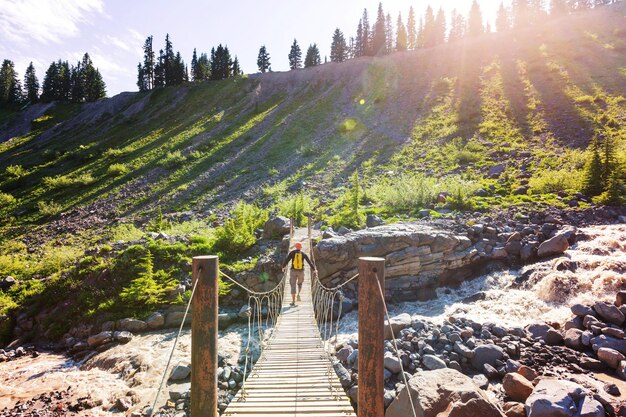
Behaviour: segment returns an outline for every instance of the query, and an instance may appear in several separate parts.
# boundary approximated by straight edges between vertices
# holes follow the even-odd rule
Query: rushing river
[[[556,322],[562,324],[572,316],[569,307],[576,303],[591,304],[599,300],[614,302],[616,291],[626,289],[626,225],[596,226],[578,229],[579,241],[560,257],[525,266],[519,270],[508,270],[491,273],[466,282],[456,289],[441,288],[437,290],[438,299],[421,302],[405,302],[389,307],[390,317],[402,313],[410,313],[413,317],[439,323],[451,316],[466,317],[480,323],[496,323],[507,327],[522,326],[534,322]],[[354,310],[340,321],[340,339],[354,337],[357,330],[357,314]],[[485,298],[474,302],[463,302],[466,298],[482,292]]]

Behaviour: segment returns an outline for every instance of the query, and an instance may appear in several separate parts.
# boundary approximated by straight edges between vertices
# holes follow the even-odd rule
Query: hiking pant
[[[302,288],[303,283],[304,279],[304,271],[303,269],[299,270],[295,269],[291,268],[293,269],[290,269],[290,277],[291,295],[295,294],[301,290]],[[296,291],[296,282],[298,286],[298,291]]]

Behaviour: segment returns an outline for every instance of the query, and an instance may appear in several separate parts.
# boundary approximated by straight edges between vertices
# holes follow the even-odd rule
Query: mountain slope
[[[489,168],[526,150],[533,155],[529,163],[539,167],[545,158],[558,160],[566,148],[586,148],[594,134],[605,131],[600,118],[608,115],[618,122],[619,136],[624,134],[626,67],[625,3],[618,4],[552,21],[519,33],[492,34],[430,49],[406,52],[379,58],[364,58],[285,73],[256,74],[245,78],[197,84],[142,93],[125,93],[98,103],[37,105],[5,122],[0,145],[0,190],[17,200],[4,206],[5,215],[13,216],[14,235],[24,231],[21,226],[47,223],[57,211],[67,213],[59,230],[71,231],[109,223],[114,218],[137,216],[161,206],[164,212],[191,209],[201,213],[244,197],[247,201],[264,197],[262,187],[282,181],[293,190],[304,180],[324,190],[332,190],[367,160],[373,178],[388,170],[419,170],[435,176],[470,171],[475,178],[486,178]],[[449,160],[450,152],[472,152],[479,153],[468,160]],[[499,151],[495,158],[487,152]]]

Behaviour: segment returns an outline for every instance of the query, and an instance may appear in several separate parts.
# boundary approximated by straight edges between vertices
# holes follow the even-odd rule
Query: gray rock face
[[[366,220],[366,226],[369,228],[380,226],[384,225],[386,223],[380,217],[374,214],[368,214]]]
[[[526,413],[528,417],[578,417],[583,409],[590,411],[596,408],[595,400],[586,397],[586,392],[583,387],[573,382],[564,380],[542,379],[525,402]]]
[[[537,338],[544,339],[551,328],[551,327],[545,324],[531,324],[526,327],[526,330],[530,333],[531,337],[537,339]]]
[[[113,338],[114,340],[123,344],[127,343],[131,341],[133,337],[133,334],[127,331],[115,331],[113,334]]]
[[[354,350],[353,346],[347,345],[349,346],[345,346],[338,351],[337,351],[336,355],[337,359],[343,362],[347,362],[347,360],[350,355]]]
[[[591,339],[591,343],[594,350],[598,350],[600,348],[609,348],[617,351],[625,355],[626,355],[626,340],[622,339],[618,339],[605,335],[601,335]]]
[[[471,360],[471,363],[474,368],[480,371],[484,370],[484,365],[487,364],[494,366],[496,365],[496,361],[502,359],[504,354],[503,349],[496,345],[482,345],[474,348],[474,356]]]
[[[562,234],[559,234],[541,243],[538,248],[537,253],[538,257],[544,257],[551,256],[563,253],[569,248],[569,243],[566,236]]]
[[[623,313],[614,305],[599,301],[594,304],[593,308],[598,314],[601,318],[610,323],[620,326],[624,323],[625,317]]]
[[[447,283],[460,282],[469,274],[461,273],[479,259],[477,250],[473,248],[470,240],[465,236],[458,236],[448,231],[437,230],[427,226],[415,224],[392,224],[358,231],[320,241],[314,249],[314,255],[317,261],[320,280],[330,285],[335,285],[341,282],[347,277],[357,273],[358,258],[364,256],[385,257],[386,261],[385,273],[387,290],[400,299],[432,298],[433,293],[425,291]],[[419,293],[423,290],[423,298]]]
[[[350,386],[351,382],[351,376],[349,372],[345,368],[342,364],[338,362],[334,364],[334,368],[337,375],[343,388],[346,388]]]
[[[407,389],[411,391],[411,396],[415,405],[418,417],[435,417],[439,415],[473,417],[504,417],[503,413],[470,378],[452,369],[439,369],[415,374],[408,382],[408,387],[400,392],[397,397],[391,404],[385,413],[385,417],[406,417],[412,415]]]
[[[399,358],[395,355],[390,353],[386,353],[384,359],[384,367],[394,374],[399,374],[402,370],[402,364]],[[445,362],[444,365],[445,367]]]
[[[270,219],[265,223],[263,231],[263,238],[268,239],[279,239],[283,236],[290,233],[290,221],[288,218],[281,216],[275,216]]]
[[[582,342],[582,337],[583,331],[579,329],[575,328],[571,328],[566,331],[564,339],[566,346],[572,349],[582,351],[585,347]]]
[[[575,315],[577,316],[584,317],[588,315],[592,315],[591,316],[595,315],[595,311],[590,307],[582,304],[575,304],[570,307],[571,312]]]

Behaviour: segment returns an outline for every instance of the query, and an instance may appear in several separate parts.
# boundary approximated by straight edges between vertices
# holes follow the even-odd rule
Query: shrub
[[[0,192],[0,209],[12,206],[16,203],[16,201],[15,197],[10,194]]]
[[[163,216],[161,208],[159,207],[156,213],[154,218],[150,221],[147,227],[148,230],[154,232],[158,232],[170,229],[170,225],[169,221],[165,220]]]
[[[114,148],[108,148],[102,155],[106,158],[116,158],[125,156],[129,154],[131,150],[124,148],[120,149]]]
[[[315,147],[311,144],[307,143],[302,145],[299,147],[298,152],[302,157],[310,157],[316,155],[317,152]]]
[[[46,188],[51,189],[58,189],[70,187],[76,185],[80,185],[84,186],[92,184],[95,180],[91,173],[84,173],[77,176],[67,175],[61,175],[53,177],[43,177],[43,184]]]
[[[436,196],[435,182],[432,178],[428,178],[420,173],[413,173],[411,174],[403,174],[393,177],[387,177],[375,183],[368,193],[374,200],[378,202],[391,213],[396,213],[408,211],[413,211],[417,209],[431,204]]]
[[[26,175],[26,170],[20,165],[11,165],[7,167],[5,171],[8,176],[12,178],[20,178]]]
[[[120,293],[120,299],[125,302],[134,304],[153,305],[164,303],[167,292],[174,287],[173,280],[169,280],[165,271],[154,272],[153,256],[150,250],[146,250],[145,256],[141,260],[140,266],[143,270],[131,281],[129,286],[124,288]]]
[[[168,152],[166,156],[159,162],[159,165],[163,166],[169,169],[176,168],[185,162],[187,158],[181,153],[182,152],[178,150],[173,152]]]
[[[256,243],[255,230],[263,226],[268,217],[268,212],[254,205],[246,204],[245,202],[239,201],[235,206],[231,212],[231,217],[225,221],[223,226],[219,227],[215,230],[215,237],[214,248],[230,256],[244,252]]]
[[[548,170],[540,171],[534,176],[529,179],[529,185],[534,194],[540,194],[555,193],[567,191],[577,191],[581,189],[583,181],[583,172],[580,170],[562,169],[560,170]]]
[[[48,202],[42,200],[37,203],[37,206],[40,214],[47,217],[49,216],[53,216],[61,212],[62,208],[61,204],[55,203],[52,199]]]
[[[314,199],[309,195],[301,191],[300,193],[286,197],[277,204],[278,208],[278,213],[283,216],[294,219],[295,226],[305,226],[305,213],[312,211],[316,203]]]
[[[337,200],[337,211],[330,221],[333,227],[345,226],[351,228],[362,228],[365,224],[365,215],[360,207],[360,201],[363,195],[363,192],[357,171],[355,171],[351,177],[351,187]]]
[[[107,170],[107,175],[114,177],[118,177],[127,174],[129,170],[127,166],[123,164],[119,163],[113,163],[115,164],[111,164]]]

